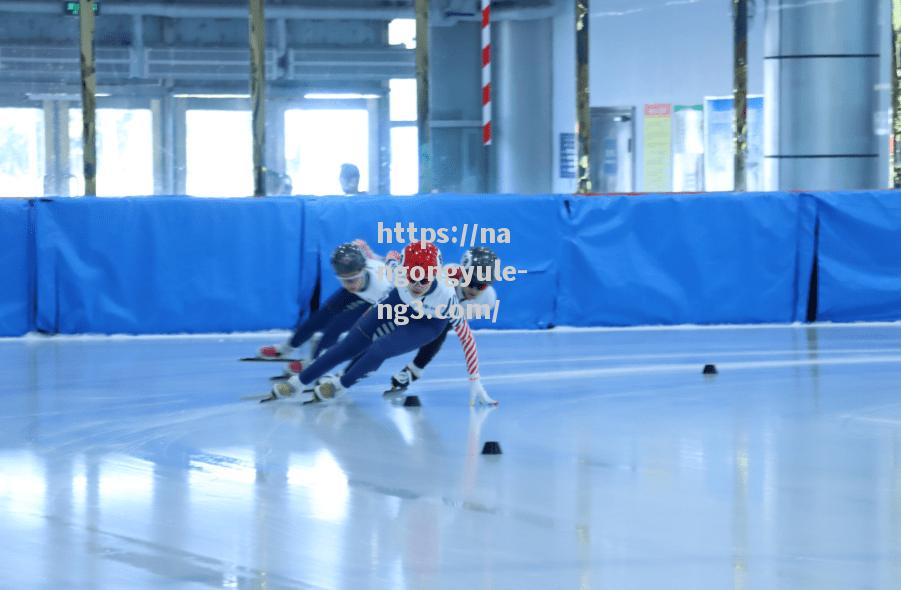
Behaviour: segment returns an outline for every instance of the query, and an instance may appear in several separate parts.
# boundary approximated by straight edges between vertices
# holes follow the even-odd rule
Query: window
[[[392,127],[390,132],[391,148],[391,169],[390,178],[392,194],[403,195],[414,194],[418,192],[419,163],[418,150],[418,129],[414,126]]]
[[[105,108],[96,110],[97,192],[98,196],[152,195],[154,191],[153,164],[152,115],[150,109],[133,109]],[[84,195],[82,109],[69,109],[70,180],[69,189],[71,195]]]
[[[29,197],[42,196],[44,192],[45,154],[44,146],[45,138],[44,122],[42,110],[33,108],[0,108],[0,197]]]
[[[388,41],[389,45],[403,45],[408,49],[415,49],[416,45],[416,23],[415,19],[394,19],[389,22],[388,29]]]
[[[360,171],[359,190],[366,192],[369,182],[369,127],[368,112],[364,109],[290,109],[285,112],[285,154],[287,175],[291,176],[294,193],[306,195],[343,195],[339,180],[340,170],[342,163],[355,164]]]
[[[392,79],[389,83],[389,114],[391,121],[390,139],[391,143],[390,182],[392,194],[417,194],[419,186],[419,157],[418,134],[416,125],[417,115],[417,87],[415,79]]]
[[[415,79],[393,79],[389,81],[390,100],[389,107],[389,113],[391,121],[417,121],[417,92]]]
[[[704,159],[705,191],[732,191],[734,187],[734,137],[733,133],[734,115],[733,97],[706,97],[704,108]],[[750,191],[762,189],[763,183],[762,173],[763,163],[763,96],[748,95],[747,104],[747,134],[748,150],[746,164],[746,189]]]
[[[207,197],[244,197],[254,195],[251,115],[251,111],[190,109],[186,113],[186,191],[189,195]]]

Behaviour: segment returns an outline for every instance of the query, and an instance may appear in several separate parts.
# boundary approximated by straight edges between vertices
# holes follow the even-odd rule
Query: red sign
[[[646,104],[644,107],[644,112],[645,116],[671,116],[672,109],[672,105],[667,103],[658,103],[656,104]]]

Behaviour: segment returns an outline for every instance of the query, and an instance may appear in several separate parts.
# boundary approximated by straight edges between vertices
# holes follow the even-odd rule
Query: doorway
[[[634,191],[634,107],[596,107],[591,109],[591,151],[590,176],[593,191],[601,193],[626,193]]]

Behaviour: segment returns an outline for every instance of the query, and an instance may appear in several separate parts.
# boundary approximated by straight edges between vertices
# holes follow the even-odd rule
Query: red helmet
[[[411,282],[421,282],[427,284],[437,277],[441,262],[440,252],[434,244],[427,242],[414,242],[407,245],[403,251],[401,264],[404,268],[407,280]]]

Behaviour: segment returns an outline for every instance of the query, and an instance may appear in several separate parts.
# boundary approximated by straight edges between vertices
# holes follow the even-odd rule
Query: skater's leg
[[[324,352],[299,374],[299,380],[302,385],[308,385],[313,383],[320,377],[341,363],[359,355],[371,344],[371,340],[355,325],[348,332],[345,338]]]
[[[307,319],[296,326],[295,331],[289,343],[291,347],[296,348],[305,342],[316,332],[323,332],[336,315],[346,312],[356,310],[361,314],[366,310],[369,304],[358,296],[342,288],[331,295],[324,305],[315,312]]]
[[[352,366],[362,358],[363,354],[364,353],[360,353],[352,359],[341,373],[342,375],[348,371]]]
[[[420,348],[417,354],[414,358],[412,362],[420,371],[426,367],[437,354],[440,350],[450,329],[450,324],[448,324],[439,336],[439,337]]]
[[[305,385],[310,384],[339,364],[360,355],[369,346],[376,335],[390,329],[396,324],[390,319],[379,319],[375,306],[371,306],[347,332],[345,338],[324,352],[300,374],[300,382]],[[384,302],[395,306],[401,301],[395,290],[390,293]]]
[[[316,344],[311,352],[310,358],[315,359],[323,352],[334,345],[342,333],[347,332],[371,306],[365,300],[366,305],[351,306],[335,315],[328,324],[323,332],[322,337]]]
[[[448,324],[438,337],[424,346],[420,348],[417,354],[412,361],[391,377],[391,389],[385,393],[398,393],[404,391],[415,381],[419,379],[423,370],[435,356],[441,348],[450,329],[450,324]]]
[[[423,319],[413,321],[403,326],[397,326],[392,323],[393,329],[376,340],[364,351],[362,356],[350,365],[340,380],[343,387],[350,387],[371,372],[377,369],[386,359],[412,351],[438,337],[447,324],[446,320],[438,319]]]

